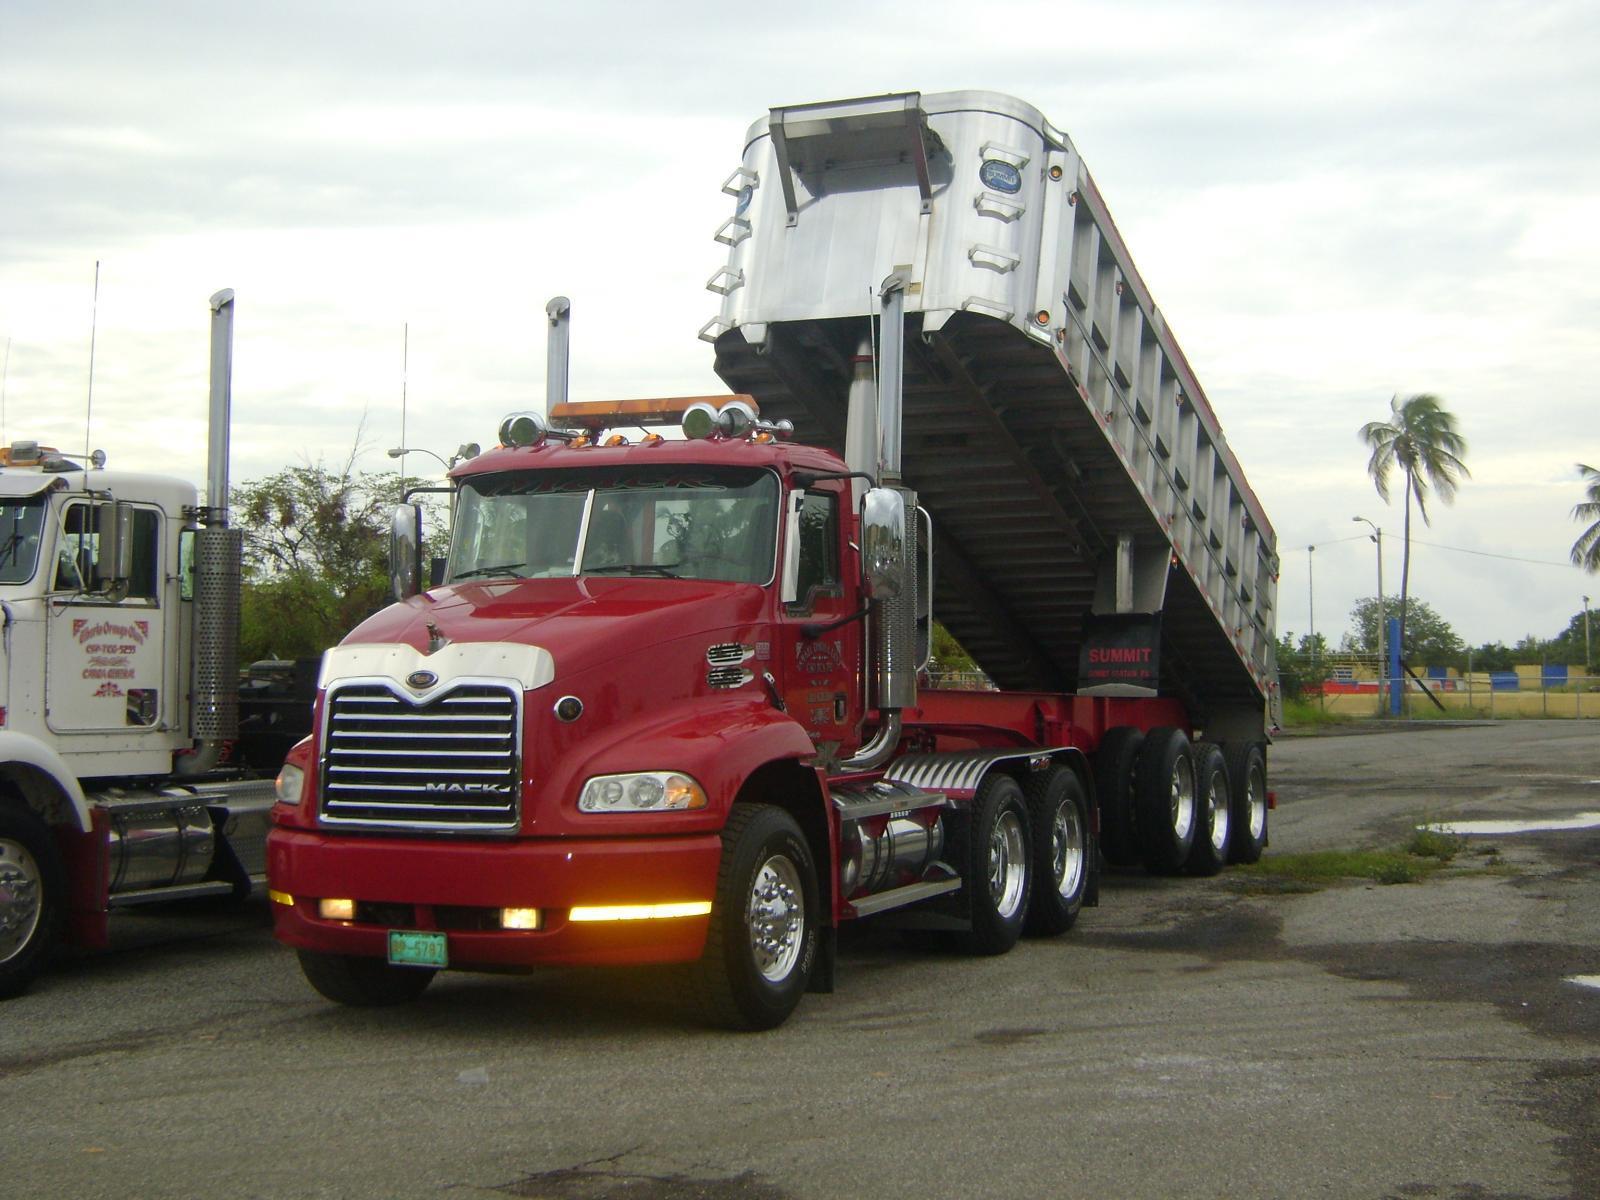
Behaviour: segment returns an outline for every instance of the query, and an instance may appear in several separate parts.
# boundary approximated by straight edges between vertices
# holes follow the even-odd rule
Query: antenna
[[[402,383],[401,429],[400,444],[402,451],[400,458],[402,487],[406,476],[406,470],[407,426],[406,422],[407,410],[409,322],[405,322],[403,326]]]
[[[85,461],[89,458],[91,447],[91,435],[90,430],[92,415],[92,397],[94,374],[95,344],[97,324],[98,291],[100,272],[100,261],[96,260],[95,267],[88,380],[88,392],[86,404],[85,435],[85,447],[84,451]]]
[[[5,410],[6,388],[8,379],[9,359],[12,339],[8,335],[4,359],[4,365],[0,367],[0,445],[5,445]]]

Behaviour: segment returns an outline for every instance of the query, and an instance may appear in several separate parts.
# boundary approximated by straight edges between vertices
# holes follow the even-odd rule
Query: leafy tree
[[[1516,664],[1516,656],[1514,651],[1499,641],[1485,644],[1472,650],[1470,666],[1476,671],[1510,671]]]
[[[1411,621],[1405,626],[1401,644],[1403,661],[1415,669],[1425,665],[1463,667],[1465,663],[1466,645],[1450,625],[1422,599],[1412,599]],[[1349,647],[1362,653],[1377,653],[1379,645],[1380,604],[1377,596],[1358,600],[1350,612],[1352,631],[1347,637]],[[1385,600],[1384,610],[1393,612],[1393,597]]]
[[[1430,486],[1446,504],[1453,499],[1460,479],[1471,475],[1462,458],[1468,447],[1456,430],[1456,419],[1433,394],[1416,394],[1403,399],[1392,396],[1390,420],[1365,423],[1358,435],[1372,450],[1367,469],[1381,498],[1389,500],[1389,472],[1398,465],[1406,480],[1402,577],[1399,613],[1402,647],[1411,645],[1407,637],[1411,530],[1411,507],[1413,499],[1425,524],[1431,523],[1425,506]]]
[[[244,576],[241,592],[241,659],[314,657],[338,641],[354,626],[389,602],[387,552],[390,516],[403,491],[404,481],[392,472],[354,473],[354,452],[337,472],[319,463],[286,468],[272,475],[240,485],[232,495],[232,512],[244,535]]]
[[[1292,633],[1284,633],[1278,643],[1277,652],[1280,686],[1286,698],[1298,699],[1308,687],[1319,684],[1326,674],[1325,664],[1330,650],[1323,634],[1303,634],[1296,643]]]
[[[1574,506],[1571,519],[1591,522],[1575,542],[1571,551],[1571,561],[1591,573],[1600,572],[1600,470],[1579,462],[1576,466],[1585,484],[1586,500]]]

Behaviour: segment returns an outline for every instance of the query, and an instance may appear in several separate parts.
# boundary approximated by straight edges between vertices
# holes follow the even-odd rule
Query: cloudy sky
[[[1473,477],[1416,537],[1412,587],[1472,643],[1556,634],[1600,583],[1567,564],[1579,461],[1600,464],[1600,9],[1589,3],[917,3],[817,0],[805,6],[504,2],[71,3],[0,0],[0,347],[7,346],[3,437],[84,446],[95,263],[101,263],[91,422],[86,439],[121,465],[142,462],[204,480],[207,296],[224,286],[237,290],[234,480],[317,459],[381,469],[400,438],[404,381],[408,443],[448,454],[462,441],[490,442],[504,412],[543,404],[545,300],[572,297],[574,399],[722,391],[697,331],[718,307],[703,285],[723,259],[711,235],[728,211],[718,187],[739,161],[745,128],[771,106],[899,90],[996,89],[1030,101],[1076,141],[1276,528],[1282,560],[1279,631],[1343,633],[1352,601],[1375,591],[1376,557],[1357,514],[1384,527],[1385,583],[1398,591],[1401,510],[1375,496],[1355,431],[1399,393],[1436,392],[1459,417]]]

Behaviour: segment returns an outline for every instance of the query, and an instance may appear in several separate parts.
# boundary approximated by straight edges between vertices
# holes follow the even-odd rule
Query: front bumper
[[[343,836],[277,828],[267,838],[268,877],[276,938],[290,946],[323,953],[386,957],[390,928],[445,931],[451,967],[653,963],[694,960],[703,949],[709,916],[574,922],[568,916],[575,907],[656,905],[713,899],[722,847],[718,834],[650,838],[476,842]],[[527,931],[480,927],[502,907],[538,908],[542,928]],[[350,922],[321,919],[316,902],[326,897],[355,899],[359,919]]]

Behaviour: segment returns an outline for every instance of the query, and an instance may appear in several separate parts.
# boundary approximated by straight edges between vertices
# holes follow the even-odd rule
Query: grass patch
[[[1357,718],[1346,714],[1325,710],[1316,699],[1285,699],[1283,704],[1284,712],[1284,724],[1286,728],[1318,727],[1348,724]]]
[[[1317,886],[1345,880],[1363,879],[1386,885],[1417,882],[1447,866],[1461,849],[1464,839],[1429,829],[1418,829],[1404,848],[1393,850],[1345,850],[1269,856],[1254,864],[1235,868],[1240,890],[1269,893],[1315,890]]]
[[[1450,862],[1465,847],[1465,838],[1459,835],[1449,834],[1430,827],[1425,821],[1423,826],[1415,829],[1405,851],[1415,857],[1436,859],[1442,864]]]

